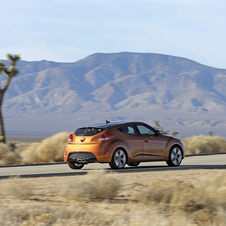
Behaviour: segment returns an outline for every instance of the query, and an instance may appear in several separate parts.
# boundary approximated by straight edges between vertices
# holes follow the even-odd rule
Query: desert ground
[[[0,200],[1,204],[0,219],[0,225],[112,225],[130,225],[134,226],[139,225],[176,225],[226,225],[226,202],[224,201],[226,192],[226,170],[193,170],[132,173],[107,173],[102,170],[94,170],[87,175],[62,177],[32,178],[23,178],[15,177],[0,180]]]

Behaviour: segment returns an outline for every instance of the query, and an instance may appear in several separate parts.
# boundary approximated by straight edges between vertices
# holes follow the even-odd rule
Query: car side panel
[[[132,156],[132,152],[130,147],[126,142],[122,141],[117,141],[119,142],[115,142],[114,145],[113,143],[109,150],[109,154],[112,158],[112,156],[114,152],[117,148],[122,148],[126,151],[128,159],[127,158],[128,162],[136,162],[141,161],[143,160],[143,156],[142,155],[138,155],[135,157]]]
[[[123,133],[119,131],[118,132],[119,136],[120,136],[122,141],[126,144],[127,147],[126,150],[128,153],[129,160],[132,161],[134,160],[135,162],[138,161],[142,161],[143,159],[143,149],[144,147],[143,140],[140,136],[128,134]]]
[[[144,159],[148,161],[149,160],[163,160],[164,158],[166,145],[169,139],[161,134],[157,136],[156,135],[150,136],[141,136],[143,140],[144,146]]]

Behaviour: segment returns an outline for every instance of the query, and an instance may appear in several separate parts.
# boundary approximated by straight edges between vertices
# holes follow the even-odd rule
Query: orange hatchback
[[[64,154],[64,161],[68,163],[69,167],[73,169],[81,169],[85,164],[97,162],[102,163],[109,163],[110,167],[114,169],[122,169],[126,164],[130,166],[138,166],[140,162],[159,161],[165,161],[170,166],[179,166],[184,158],[184,146],[181,139],[166,135],[164,135],[150,126],[142,122],[122,122],[116,121],[112,122],[106,121],[106,123],[97,124],[77,129],[74,133],[70,134],[68,140]]]

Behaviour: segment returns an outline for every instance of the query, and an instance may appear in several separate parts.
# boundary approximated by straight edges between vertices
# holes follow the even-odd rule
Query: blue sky
[[[161,53],[188,58],[203,64],[220,68],[226,68],[226,5],[225,0],[107,0],[15,0],[0,0],[1,11],[0,16],[1,25],[0,28],[0,59],[5,59],[7,53],[20,54],[23,60],[33,61],[38,60],[47,60],[61,62],[74,62],[94,53],[99,52],[109,53],[126,51],[135,52]]]

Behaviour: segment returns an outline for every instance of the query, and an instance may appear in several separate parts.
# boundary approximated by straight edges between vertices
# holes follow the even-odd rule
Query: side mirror
[[[160,131],[158,130],[156,130],[156,135],[157,137],[160,133]]]

